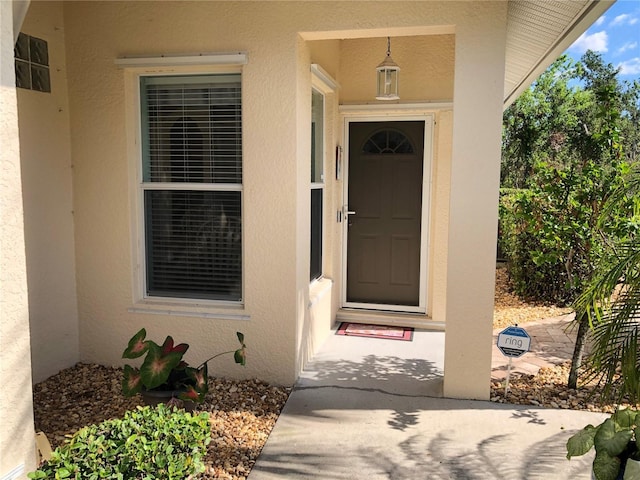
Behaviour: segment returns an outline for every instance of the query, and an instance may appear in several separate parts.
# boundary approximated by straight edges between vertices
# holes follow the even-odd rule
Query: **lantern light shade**
[[[398,100],[399,96],[398,92],[399,76],[400,67],[392,60],[390,53],[390,38],[388,37],[388,46],[385,59],[376,67],[377,75],[377,90],[376,99],[381,100]]]

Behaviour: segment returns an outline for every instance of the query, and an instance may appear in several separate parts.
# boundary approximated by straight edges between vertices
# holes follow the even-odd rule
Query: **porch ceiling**
[[[601,15],[615,2],[608,0],[509,0],[508,13],[504,102],[505,109],[524,90]]]

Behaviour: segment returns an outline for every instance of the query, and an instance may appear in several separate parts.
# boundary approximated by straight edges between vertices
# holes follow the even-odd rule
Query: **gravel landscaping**
[[[570,362],[566,362],[551,368],[543,368],[535,375],[513,374],[510,380],[509,391],[505,396],[505,384],[494,380],[491,384],[491,401],[496,402],[598,412],[612,412],[619,406],[627,406],[627,403],[615,404],[602,401],[597,384],[583,385],[577,390],[567,388]],[[522,324],[547,318],[556,317],[570,313],[571,309],[536,303],[527,303],[514,294],[505,268],[497,268],[496,273],[496,287],[493,329],[501,329],[514,324]]]
[[[201,478],[208,479],[245,480],[266,441],[290,392],[289,388],[273,386],[256,380],[238,381],[210,379],[210,391],[205,400],[198,408],[209,412],[213,438],[208,449],[207,470]],[[84,426],[111,418],[122,417],[125,411],[143,403],[140,397],[126,398],[121,393],[122,369],[89,364],[77,364],[34,386],[34,413],[36,430],[45,432],[54,448],[62,443],[66,437]],[[504,384],[494,381],[491,385],[491,400],[495,402],[569,409],[611,412],[617,405],[602,404],[595,386],[585,386],[577,391],[566,388],[569,366],[568,362],[553,368],[543,368],[536,376],[512,375],[508,394],[505,399]],[[511,292],[506,270],[498,267],[496,277],[496,301],[494,321],[494,329],[566,314],[569,310],[547,305],[526,303]]]
[[[271,431],[280,412],[290,392],[288,388],[272,386],[256,380],[238,381],[211,379],[209,385],[210,390],[204,403],[199,405],[197,409],[210,412],[212,440],[208,448],[206,471],[200,478],[207,479],[245,480]],[[77,364],[34,386],[34,413],[36,430],[45,432],[53,448],[63,443],[66,435],[71,435],[81,427],[108,419],[122,417],[125,411],[142,404],[142,399],[138,396],[126,398],[121,394],[121,383],[123,374],[121,369],[89,364]]]

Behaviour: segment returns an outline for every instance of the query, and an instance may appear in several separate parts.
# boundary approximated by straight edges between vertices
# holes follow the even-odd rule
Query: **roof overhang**
[[[507,42],[506,46],[505,73],[504,108],[508,107],[525,89],[583,33],[609,8],[614,4],[616,0],[509,0],[508,7]]]

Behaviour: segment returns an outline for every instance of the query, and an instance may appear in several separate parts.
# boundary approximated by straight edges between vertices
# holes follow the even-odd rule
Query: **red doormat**
[[[336,333],[338,335],[355,336],[375,338],[389,339],[407,341],[412,341],[413,332],[414,328],[389,326],[349,323],[343,322]]]

